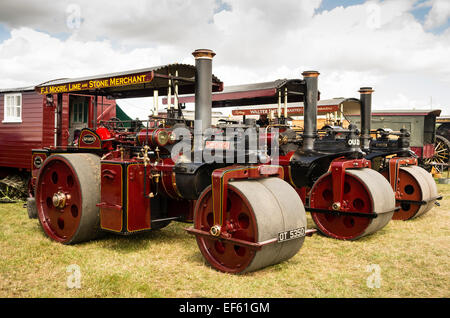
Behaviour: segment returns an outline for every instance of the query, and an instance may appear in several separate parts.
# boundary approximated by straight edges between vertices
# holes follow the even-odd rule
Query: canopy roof
[[[36,90],[39,94],[70,93],[96,94],[100,96],[108,96],[114,98],[126,98],[152,96],[154,90],[158,90],[159,96],[164,96],[168,94],[169,82],[169,77],[178,82],[178,94],[191,94],[195,93],[195,76],[196,68],[192,65],[178,63],[166,65],[114,73],[105,74],[76,78],[59,79],[46,82],[36,86]],[[213,92],[221,91],[223,87],[223,83],[214,75],[212,77],[212,88]],[[178,76],[174,75],[178,72]]]
[[[440,116],[442,117],[437,118],[436,122],[439,123],[445,123],[450,122],[450,116]]]
[[[331,99],[323,100],[318,101],[317,107],[317,111],[320,116],[324,114],[341,110],[341,105],[345,109],[350,107],[355,108],[359,108],[359,100],[351,98],[335,98]],[[268,114],[272,111],[276,114],[277,109],[277,105],[273,104],[271,105],[261,105],[258,107],[249,107],[234,109],[232,111],[232,115],[238,116],[243,115],[257,115]],[[288,116],[299,116],[303,115],[304,111],[304,106],[303,101],[299,103],[290,103],[287,108]]]
[[[426,116],[430,115],[439,116],[441,112],[441,110],[422,110],[418,109],[420,110],[373,110],[372,113],[373,116],[412,116],[410,115],[419,116]]]
[[[33,86],[27,86],[29,87],[12,88],[0,89],[0,93],[13,93],[29,91],[34,91],[35,87]]]
[[[302,102],[305,90],[305,81],[298,79],[281,79],[274,81],[251,84],[237,85],[225,87],[223,91],[219,93],[214,93],[212,97],[212,107],[233,107],[238,106],[261,105],[273,104],[278,103],[278,91],[282,91],[282,102],[284,102],[283,93],[287,87],[288,93],[288,102]],[[180,103],[195,103],[195,96],[191,96],[184,96],[179,98]],[[163,99],[163,104],[167,104],[167,98]]]

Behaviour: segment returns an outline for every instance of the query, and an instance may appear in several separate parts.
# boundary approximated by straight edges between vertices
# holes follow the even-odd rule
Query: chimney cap
[[[217,54],[212,51],[213,50],[207,49],[197,49],[192,53],[195,58],[195,59],[204,58],[211,59]]]
[[[321,74],[317,71],[305,71],[301,74],[305,77],[317,77]]]
[[[362,94],[372,94],[374,91],[372,87],[361,87],[359,91]]]

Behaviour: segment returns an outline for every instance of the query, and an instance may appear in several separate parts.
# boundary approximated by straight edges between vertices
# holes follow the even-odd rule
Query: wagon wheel
[[[395,213],[394,212],[393,220],[408,220],[424,214],[430,210],[434,205],[438,193],[436,184],[431,174],[422,168],[417,166],[409,166],[407,167],[401,167],[399,171],[397,187],[397,194],[402,200],[419,202],[423,201],[427,204],[416,204],[408,202],[398,202],[397,204],[401,209]],[[381,172],[386,178],[390,177],[387,169]]]
[[[40,170],[36,186],[36,204],[40,223],[46,235],[56,241],[66,244],[73,244],[96,238],[99,232],[99,208],[95,205],[100,202],[100,158],[92,154],[58,154],[48,158]]]
[[[225,223],[232,224],[237,230],[230,233],[233,238],[256,242],[260,242],[276,238],[278,233],[304,227],[306,230],[306,217],[303,205],[295,190],[284,181],[278,178],[268,178],[260,180],[250,180],[230,182],[228,188],[227,210]],[[280,243],[275,243],[263,246],[261,250],[255,250],[223,241],[197,235],[197,243],[202,254],[209,264],[214,268],[221,271],[231,273],[243,273],[252,271],[287,260],[298,252],[304,241],[304,237]],[[203,191],[195,206],[194,227],[209,232],[214,223],[211,185]]]
[[[429,158],[425,160],[425,164],[430,164],[434,163],[441,164],[448,164],[450,161],[450,141],[445,138],[445,137],[438,135],[436,135],[436,137],[434,153],[433,157]],[[438,170],[442,168],[438,165],[434,166]],[[442,170],[446,170],[448,168],[444,166]]]
[[[327,236],[338,239],[349,240],[354,240],[373,233],[384,227],[391,219],[394,213],[395,205],[395,197],[390,185],[382,175],[371,169],[358,169],[346,170],[345,175],[343,201],[348,208],[347,212],[355,212],[371,214],[378,214],[376,218],[372,218],[356,216],[337,215],[329,213],[312,212],[311,215],[320,232]],[[312,187],[310,199],[310,207],[319,209],[332,210],[333,198],[332,176],[330,172],[321,177]]]

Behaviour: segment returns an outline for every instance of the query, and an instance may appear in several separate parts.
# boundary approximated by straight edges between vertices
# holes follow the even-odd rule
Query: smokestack
[[[196,62],[195,64],[196,68],[195,107],[195,120],[201,120],[201,131],[203,131],[211,126],[212,89],[212,59],[216,55],[212,50],[204,49],[198,49],[192,53],[195,58]],[[199,126],[198,128],[200,132]]]
[[[359,91],[360,93],[361,109],[360,114],[361,112],[361,146],[362,150],[370,150],[370,136],[371,124],[372,102],[372,93],[375,91],[370,87],[361,87]]]
[[[318,89],[318,77],[320,73],[316,71],[306,71],[302,73],[302,74],[306,83],[306,91],[304,101],[304,121],[303,144],[303,151],[307,152],[314,150],[314,141],[316,137],[317,133],[317,111]]]

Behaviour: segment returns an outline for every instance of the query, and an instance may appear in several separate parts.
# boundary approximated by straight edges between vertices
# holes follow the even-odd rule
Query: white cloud
[[[323,98],[357,96],[359,86],[374,86],[376,106],[407,105],[427,106],[431,95],[435,105],[445,106],[450,97],[448,86],[450,82],[450,29],[438,35],[426,31],[425,26],[415,19],[411,12],[417,0],[369,1],[361,5],[337,8],[317,14],[321,1],[222,0],[231,9],[215,12],[218,4],[213,0],[129,1],[125,7],[121,2],[80,0],[81,16],[81,28],[72,33],[66,26],[66,5],[72,1],[44,2],[15,1],[1,1],[0,19],[13,28],[10,39],[0,43],[0,87],[28,85],[59,77],[69,77],[103,73],[176,62],[195,63],[190,53],[197,48],[210,48],[215,50],[214,73],[228,85],[273,80],[278,78],[299,77],[302,71],[313,69],[321,71],[320,84]],[[70,35],[66,40],[37,31],[38,29],[54,34],[68,31]],[[135,101],[136,111],[145,106],[147,102]],[[429,17],[439,5],[439,0],[432,0],[433,6]]]
[[[180,62],[180,56],[190,55],[190,51],[177,53],[169,46],[159,46],[155,48],[137,48],[130,50],[123,50],[114,48],[109,41],[80,41],[73,37],[63,41],[43,33],[28,28],[12,29],[11,38],[0,44],[0,67],[2,74],[0,81],[0,87],[6,87],[35,84],[48,80],[57,78],[82,76],[112,72],[158,65],[169,63]]]
[[[41,1],[19,0],[1,0],[0,21],[14,28],[25,26],[57,34],[64,32],[71,33],[75,31],[77,37],[81,40],[95,40],[99,38],[107,38],[129,44],[147,47],[156,45],[187,41],[197,36],[204,36],[204,27],[211,18],[215,7],[215,0],[131,0],[126,2],[105,0],[79,0],[75,1],[69,0],[54,1],[48,0]],[[80,29],[73,29],[70,22],[79,13]],[[73,10],[78,6],[80,10]]]
[[[426,16],[425,23],[425,27],[428,29],[432,29],[444,25],[450,18],[450,1],[446,0],[431,0],[426,3],[426,5],[431,5],[431,9]]]

